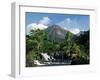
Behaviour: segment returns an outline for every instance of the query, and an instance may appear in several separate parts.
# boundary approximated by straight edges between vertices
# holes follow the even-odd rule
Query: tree
[[[74,43],[71,49],[71,53],[70,51],[71,55],[71,60],[73,61],[70,63],[75,65],[78,64],[88,64],[89,63],[89,59],[83,54],[82,54],[79,46],[75,43]]]
[[[81,54],[80,47],[75,43],[73,43],[73,45],[70,50],[70,53],[72,58],[78,56],[82,55]]]
[[[67,32],[65,38],[65,44],[64,42],[65,46],[64,44],[63,48],[64,52],[65,50],[66,56],[71,55],[70,52],[71,46],[72,48],[73,40],[73,36],[71,32]]]

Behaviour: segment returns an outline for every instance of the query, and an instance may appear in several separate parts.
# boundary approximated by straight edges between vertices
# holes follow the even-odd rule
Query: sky
[[[51,25],[55,24],[61,26],[61,27],[70,31],[75,34],[76,34],[81,31],[85,31],[89,30],[89,15],[85,15],[73,14],[65,14],[51,13],[42,13],[30,12],[26,12],[25,17],[26,29],[27,33],[29,33],[31,29],[39,29],[37,28],[41,29],[45,29],[49,27]]]

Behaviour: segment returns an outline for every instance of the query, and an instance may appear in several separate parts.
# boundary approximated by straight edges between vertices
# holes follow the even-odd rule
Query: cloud
[[[33,26],[36,26],[36,24],[34,23],[27,25],[26,30],[26,34],[29,34],[32,29]]]
[[[69,31],[74,34],[78,34],[80,31],[80,29],[76,28],[70,28],[62,27],[66,30]]]
[[[56,24],[67,30],[73,33],[74,34],[76,34],[80,32],[79,26],[80,27],[79,23],[75,20],[71,20],[70,18],[67,18],[62,21]]]
[[[42,24],[47,26],[51,21],[49,17],[43,17],[42,20],[39,21],[39,24]]]
[[[64,26],[68,27],[71,23],[73,21],[69,18],[68,18],[64,19],[64,20],[59,22],[59,23],[56,24],[62,26],[66,27]]]
[[[32,29],[35,30],[39,29],[42,30],[48,28],[48,26],[41,24],[31,23],[33,24],[29,24],[27,27],[27,28],[26,32],[27,30],[26,34],[29,34]]]
[[[34,30],[38,29],[42,30],[48,28],[48,25],[51,21],[49,17],[44,17],[40,20],[39,21],[38,23],[32,23],[28,25],[27,26],[26,34],[29,34],[32,29]]]
[[[74,33],[72,34],[77,34],[81,31],[77,28],[73,29],[70,29],[70,32]]]

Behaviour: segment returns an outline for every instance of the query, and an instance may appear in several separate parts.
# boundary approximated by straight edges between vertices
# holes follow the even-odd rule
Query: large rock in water
[[[68,32],[68,31],[57,25],[53,25],[47,28],[48,34],[48,38],[49,40],[54,41],[61,42],[65,40],[66,33]]]

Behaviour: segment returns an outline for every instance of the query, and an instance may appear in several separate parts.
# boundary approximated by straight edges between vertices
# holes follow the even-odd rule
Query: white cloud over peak
[[[70,32],[74,33],[72,34],[77,34],[81,31],[77,28],[73,29],[70,29]]]
[[[27,34],[29,34],[32,29],[35,30],[39,29],[42,30],[48,28],[48,26],[41,24],[31,23],[33,24],[29,24],[27,27]]]
[[[57,23],[57,25],[64,26],[64,27],[70,25],[72,21],[70,18],[67,18],[61,21],[62,22]]]
[[[75,20],[71,20],[70,18],[67,18],[62,21],[56,24],[67,30],[73,33],[74,34],[76,34],[80,32],[79,26],[80,27],[79,23]]]
[[[49,17],[43,17],[39,22],[39,24],[42,24],[47,26],[51,21]]]
[[[65,29],[69,31],[74,34],[77,34],[81,31],[77,28],[70,28],[62,27]]]
[[[51,21],[49,17],[44,17],[37,23],[32,23],[28,25],[27,26],[27,30],[26,34],[29,34],[32,29],[34,30],[38,29],[42,30],[48,28],[48,25]]]

